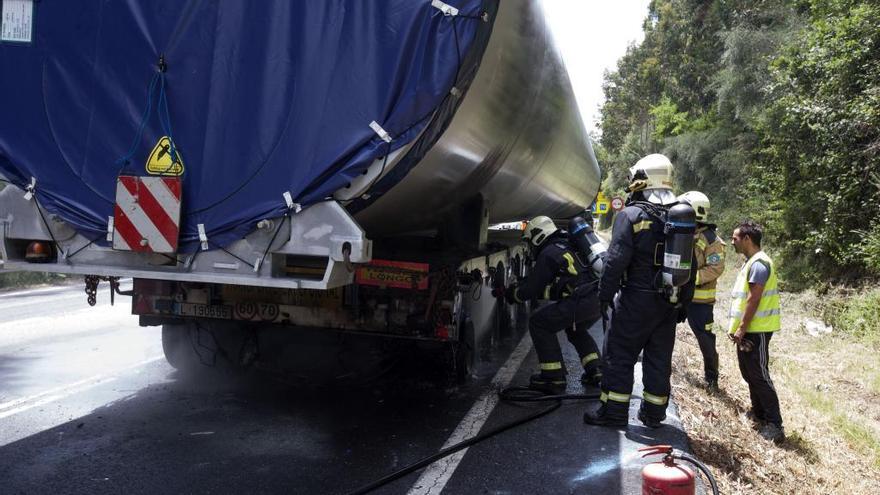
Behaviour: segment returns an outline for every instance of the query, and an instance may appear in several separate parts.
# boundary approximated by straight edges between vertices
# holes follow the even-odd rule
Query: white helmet
[[[536,247],[540,246],[546,239],[558,230],[554,222],[548,216],[538,216],[531,219],[525,226],[522,237],[522,240]]]
[[[627,192],[635,192],[642,191],[647,201],[662,205],[668,205],[676,202],[676,197],[672,191],[673,183],[672,179],[673,165],[667,157],[661,154],[650,154],[640,159],[634,166],[629,169],[630,175],[630,184],[627,188]]]
[[[696,221],[703,223],[707,223],[709,210],[710,206],[710,202],[707,196],[701,192],[697,191],[689,191],[677,197],[679,202],[689,204],[694,210],[696,214]]]

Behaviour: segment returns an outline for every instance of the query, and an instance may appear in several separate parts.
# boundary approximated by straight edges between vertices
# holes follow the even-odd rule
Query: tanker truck
[[[599,190],[599,170],[541,2],[529,0],[341,0],[181,2],[177,0],[84,0],[76,2],[2,2],[0,99],[0,269],[83,275],[88,301],[94,305],[98,285],[109,281],[110,291],[128,295],[141,325],[161,325],[164,354],[173,367],[186,371],[222,356],[233,366],[249,366],[274,343],[258,337],[264,332],[292,336],[311,332],[329,337],[403,342],[439,350],[457,379],[465,378],[479,350],[518,315],[491,296],[492,290],[526,274],[528,256],[516,230],[492,230],[489,225],[519,221],[541,214],[561,219],[582,212]],[[133,278],[132,290],[120,291],[119,278]]]

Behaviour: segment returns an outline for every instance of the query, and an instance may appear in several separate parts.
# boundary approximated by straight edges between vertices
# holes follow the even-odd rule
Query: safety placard
[[[148,157],[146,165],[146,169],[148,173],[156,175],[171,175],[178,176],[183,174],[184,166],[179,151],[168,136],[162,136]]]
[[[5,42],[31,43],[33,35],[33,0],[2,0],[2,4],[0,4],[0,15],[2,15],[2,20],[0,20],[0,41]]]
[[[356,277],[356,282],[361,285],[367,285],[408,289],[424,290],[428,288],[428,277],[429,265],[422,263],[381,260],[373,260],[370,264],[357,270]]]
[[[117,182],[115,210],[113,220],[113,248],[119,250],[162,253],[176,253],[178,244],[180,214],[181,208],[181,179],[177,177],[154,177],[120,176]]]

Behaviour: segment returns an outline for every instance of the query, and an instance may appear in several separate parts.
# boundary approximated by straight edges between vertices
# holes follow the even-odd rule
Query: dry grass
[[[726,294],[735,278],[735,268],[729,267],[719,284],[720,299],[715,308],[716,327],[720,327],[717,344],[721,365],[720,392],[710,393],[703,386],[702,358],[695,339],[686,324],[680,326],[674,357],[673,393],[694,451],[712,470],[719,483],[720,493],[795,494],[863,494],[880,492],[880,353],[876,347],[838,332],[814,338],[805,332],[803,322],[818,312],[819,300],[814,293],[785,294],[782,301],[783,329],[773,337],[770,348],[770,370],[778,393],[787,436],[786,442],[778,446],[762,439],[745,415],[750,406],[747,386],[739,374],[735,349],[725,336],[729,300]]]

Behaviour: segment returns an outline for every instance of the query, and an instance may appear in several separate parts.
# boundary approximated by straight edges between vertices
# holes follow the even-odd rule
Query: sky
[[[618,59],[625,54],[627,47],[632,43],[639,43],[643,40],[642,23],[646,16],[649,0],[618,0],[613,2],[593,0],[544,0],[545,12],[567,67],[585,126],[590,131],[595,131],[599,108],[604,99],[602,85],[604,72],[614,70]]]

